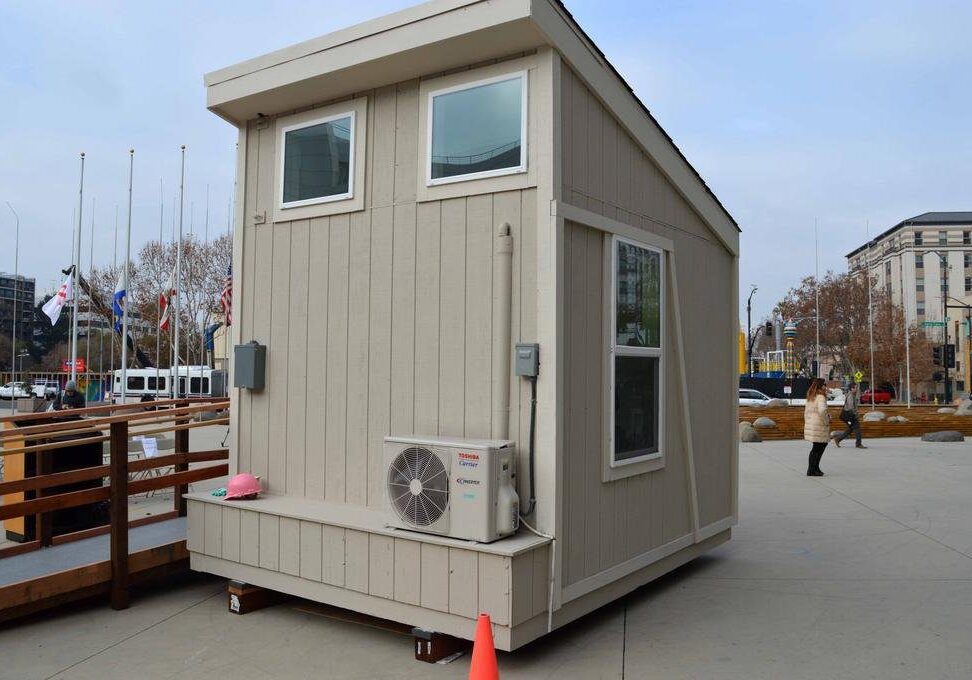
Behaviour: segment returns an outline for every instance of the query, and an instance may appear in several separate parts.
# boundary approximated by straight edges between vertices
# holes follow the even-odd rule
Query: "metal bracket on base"
[[[415,650],[415,659],[428,663],[437,663],[457,657],[468,650],[470,643],[466,640],[460,639],[449,635],[417,628],[412,628]]]
[[[285,596],[278,592],[251,585],[235,580],[229,580],[227,584],[228,608],[231,613],[241,615],[267,607],[282,601]]]

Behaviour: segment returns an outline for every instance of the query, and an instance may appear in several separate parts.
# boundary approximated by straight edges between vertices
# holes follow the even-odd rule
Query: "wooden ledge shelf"
[[[306,521],[396,538],[507,557],[513,557],[533,551],[550,543],[550,539],[538,536],[523,528],[515,535],[490,543],[482,543],[398,529],[384,525],[385,511],[359,506],[287,496],[265,495],[253,500],[227,500],[221,497],[214,497],[208,492],[197,492],[184,495],[187,500],[213,505]]]

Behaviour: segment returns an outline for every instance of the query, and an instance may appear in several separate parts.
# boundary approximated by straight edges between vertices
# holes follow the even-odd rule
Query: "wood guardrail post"
[[[184,496],[189,490],[187,484],[175,485],[173,489],[174,497],[174,509],[180,517],[187,516],[187,502]],[[174,437],[174,453],[189,453],[189,429],[175,430]],[[174,467],[174,473],[183,472],[189,470],[189,465],[187,461],[186,463],[177,463]],[[189,417],[175,420],[176,425],[183,425],[189,423]],[[188,406],[189,402],[179,403],[178,406]]]
[[[36,514],[35,534],[40,547],[50,547],[53,543],[53,512],[47,511]],[[42,477],[53,473],[52,451],[39,451],[34,454],[35,466],[35,476]],[[39,489],[35,494],[34,498],[39,498],[45,495],[45,490]]]
[[[128,422],[122,421],[110,424],[110,536],[111,582],[111,607],[116,610],[125,609],[129,607],[128,520]]]

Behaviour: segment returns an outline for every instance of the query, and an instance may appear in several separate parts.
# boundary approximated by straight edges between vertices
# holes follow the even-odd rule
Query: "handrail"
[[[17,426],[0,430],[0,441],[27,436],[34,434],[43,434],[60,433],[78,428],[82,422],[85,428],[91,429],[105,426],[117,422],[139,420],[149,420],[155,418],[174,418],[178,416],[218,410],[218,406],[229,403],[220,401],[160,410],[153,408],[146,411],[144,405],[135,413],[99,417],[84,419],[72,418],[63,422],[47,423],[39,425]],[[85,409],[79,409],[69,413],[78,413]]]
[[[134,411],[143,411],[147,408],[153,409],[160,406],[169,406],[177,404],[229,404],[229,399],[225,397],[184,397],[176,399],[159,400],[148,402],[137,402],[125,404],[113,404],[55,411],[51,411],[0,416],[0,424],[11,421],[27,421],[49,419],[71,418],[79,415],[83,416],[98,413],[106,413]]]
[[[22,453],[31,453],[71,447],[79,445],[103,442],[109,440],[109,435],[99,435],[41,444],[25,445],[17,447],[0,448],[0,457]],[[175,432],[209,426],[229,424],[229,418],[220,418],[206,421],[188,422],[182,419],[183,424],[144,430],[138,430],[134,433],[140,436],[170,432]],[[176,422],[181,422],[177,418]]]
[[[72,435],[91,435],[101,432],[107,431],[108,427],[104,425],[99,426],[103,419],[71,421],[77,427],[69,428],[63,427],[70,423],[50,424],[51,432],[57,437]],[[45,425],[16,429],[9,429],[0,431],[0,442],[31,438],[31,435],[39,435],[33,438],[43,438],[50,433],[44,429]],[[179,413],[171,414],[171,411],[154,412],[156,417],[140,419],[134,426],[141,427],[150,425],[178,421],[184,417]],[[217,418],[207,422],[223,419]]]

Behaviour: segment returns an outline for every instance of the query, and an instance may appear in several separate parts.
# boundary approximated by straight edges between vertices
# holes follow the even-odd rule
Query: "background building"
[[[0,336],[9,339],[12,332],[14,302],[16,298],[17,322],[17,338],[23,341],[30,341],[32,337],[34,324],[35,286],[35,279],[26,277],[22,275],[17,276],[7,273],[0,273]]]
[[[951,298],[948,304],[972,304],[972,212],[928,212],[902,221],[846,255],[849,271],[867,267],[879,287],[886,289],[895,304],[902,306],[908,324],[934,323],[926,328],[929,338],[937,343],[942,341],[943,328],[939,324],[947,316],[949,341],[956,344],[956,367],[950,374],[953,395],[966,392],[970,386],[969,327],[965,321],[967,313],[959,309],[951,309],[944,315],[943,301]],[[944,385],[940,382],[936,390],[943,393]]]

